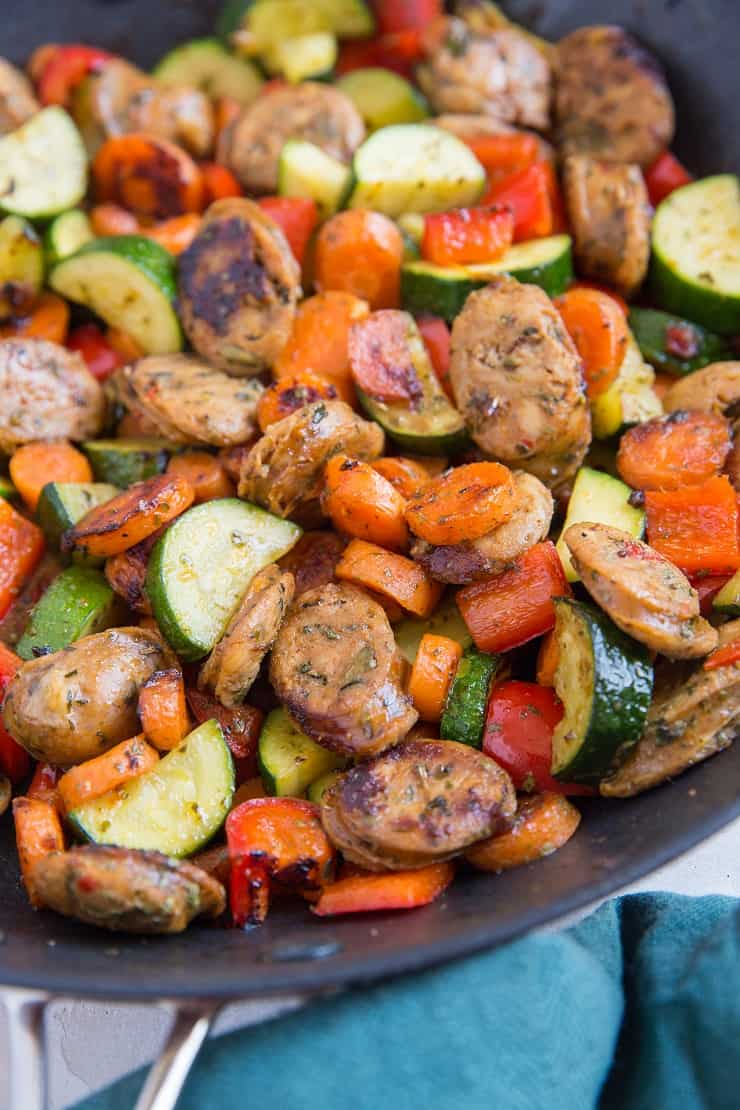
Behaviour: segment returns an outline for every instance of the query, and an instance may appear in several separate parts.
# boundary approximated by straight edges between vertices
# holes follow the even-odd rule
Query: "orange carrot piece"
[[[445,890],[454,876],[454,867],[451,862],[435,864],[415,870],[398,871],[390,873],[358,873],[350,874],[323,888],[317,903],[312,907],[312,912],[319,916],[330,916],[349,913],[410,909],[429,904]]]
[[[196,213],[186,213],[157,223],[149,227],[141,228],[140,234],[156,242],[171,254],[177,256],[184,252],[192,243],[200,229],[202,221],[201,215]]]
[[[214,118],[217,145],[223,134],[242,112],[242,105],[237,99],[227,96],[222,96],[215,101],[214,108]]]
[[[322,508],[339,532],[391,549],[404,550],[408,545],[408,529],[404,518],[405,500],[390,483],[369,464],[343,455],[336,455],[326,464],[322,497]]]
[[[203,162],[200,166],[205,192],[206,204],[209,205],[217,200],[232,197],[238,197],[243,195],[243,189],[234,174],[224,166],[215,162]]]
[[[738,544],[738,510],[736,494],[727,477],[723,475],[712,478],[700,485],[685,486],[676,490],[648,490],[645,494],[648,542],[660,553],[685,572],[708,571],[718,574],[736,571],[740,566],[740,548]]]
[[[549,687],[555,687],[555,674],[559,655],[557,641],[553,631],[549,631],[542,639],[539,650],[537,660],[536,680],[539,685]]]
[[[616,378],[623,360],[629,337],[627,322],[624,314],[611,296],[596,289],[577,287],[569,290],[555,301],[556,306],[583,362],[583,369],[588,397],[595,398],[605,391]]]
[[[585,289],[596,290],[610,297],[620,309],[627,318],[629,311],[629,307],[626,300],[615,290],[605,284],[599,282],[593,281],[578,280],[571,283],[568,292],[579,289]]]
[[[228,474],[221,459],[204,451],[187,451],[172,457],[167,466],[167,473],[184,477],[194,489],[195,503],[200,503],[214,499],[235,496],[235,486]]]
[[[377,460],[371,464],[374,470],[387,480],[403,498],[408,499],[416,495],[429,481],[430,476],[423,466],[412,458],[400,457],[387,457]]]
[[[660,489],[674,490],[687,485],[698,485],[718,474],[722,469],[732,444],[729,424],[723,416],[709,412],[677,411],[664,418],[653,419],[630,428],[621,438],[616,460],[618,472],[625,482],[637,489],[648,490]]]
[[[70,769],[59,780],[58,789],[65,811],[70,814],[82,804],[99,797],[152,769],[159,762],[159,754],[147,743],[142,735],[138,735],[115,746],[101,755],[86,761]]]
[[[189,731],[189,722],[183,678],[180,669],[172,668],[155,672],[141,687],[139,693],[138,712],[144,735],[159,750],[168,751],[174,748],[182,741]]]
[[[93,475],[88,459],[66,440],[49,441],[37,441],[23,445],[16,450],[10,459],[9,470],[12,481],[29,509],[35,511],[43,486],[50,482],[79,483],[93,482]]]
[[[730,665],[740,661],[740,638],[733,641],[718,648],[708,656],[704,663],[704,668],[708,670]]]
[[[125,551],[144,540],[186,510],[194,501],[194,489],[183,476],[175,474],[162,474],[135,484],[109,501],[91,510],[71,529],[63,535],[62,546],[65,551],[76,549],[83,550],[89,555],[107,557]]]
[[[89,215],[92,228],[97,237],[109,237],[113,236],[139,234],[140,230],[139,220],[134,214],[118,204],[106,203],[93,206],[90,211]]]
[[[306,405],[321,400],[333,400],[338,398],[338,390],[330,380],[310,370],[304,370],[299,373],[282,377],[274,383],[261,395],[257,407],[257,418],[260,429],[263,433],[269,426],[299,410]]]
[[[338,213],[325,223],[317,235],[314,265],[314,283],[318,290],[341,290],[365,299],[373,310],[400,307],[400,276],[404,250],[402,235],[395,223],[387,217],[377,212],[361,209],[352,209]]]
[[[427,633],[422,636],[412,669],[408,685],[408,693],[422,720],[432,722],[439,721],[444,710],[450,685],[462,654],[462,645],[448,637]]]
[[[41,530],[15,510],[8,501],[0,498],[0,620],[5,615],[39,561],[44,551],[44,539]]]
[[[48,854],[65,850],[64,835],[58,812],[54,806],[46,801],[24,797],[18,797],[13,800],[12,806],[15,828],[17,849],[23,881],[32,906],[39,908],[43,903],[34,889],[33,880],[33,870],[36,864]]]
[[[58,782],[63,772],[60,768],[52,764],[44,762],[40,762],[36,764],[33,776],[26,793],[28,798],[46,801],[59,809],[61,803],[58,788]]]
[[[106,339],[110,347],[120,355],[126,363],[132,362],[142,357],[145,353],[134,338],[120,328],[108,327],[106,334]]]
[[[551,854],[563,846],[574,834],[579,826],[581,815],[574,805],[562,794],[548,792],[527,797],[520,802],[512,827],[504,834],[490,838],[475,845],[465,853],[465,858],[478,869],[499,872],[533,862]]]
[[[406,510],[406,520],[413,532],[429,543],[443,545],[479,538],[510,518],[516,505],[516,496],[511,471],[498,462],[479,462],[460,466],[431,481],[409,501]]]
[[[202,210],[204,198],[203,181],[199,168],[189,154],[172,142],[144,133],[129,133],[108,138],[99,149],[92,163],[92,173],[97,201],[117,203],[141,218],[159,220]]]
[[[298,307],[290,336],[273,369],[276,380],[310,370],[320,374],[332,382],[338,390],[340,398],[352,404],[356,398],[349,365],[348,342],[349,332],[354,323],[367,317],[369,313],[369,304],[351,293],[336,290],[318,294],[307,299]]]
[[[443,591],[443,586],[428,576],[418,564],[405,557],[359,539],[353,539],[345,550],[335,568],[335,574],[337,578],[374,591],[396,602],[406,611],[423,618],[430,616],[440,599]]]
[[[0,325],[0,339],[22,337],[43,339],[63,345],[67,339],[70,311],[67,302],[55,293],[43,291],[32,305],[28,313],[21,316],[14,317]]]

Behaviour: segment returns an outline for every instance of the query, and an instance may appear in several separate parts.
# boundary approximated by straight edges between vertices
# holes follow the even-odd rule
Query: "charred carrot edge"
[[[18,797],[13,800],[12,806],[18,854],[23,881],[32,906],[38,908],[43,904],[33,886],[33,870],[37,863],[47,855],[57,851],[63,851],[65,846],[64,835],[59,816],[54,806],[48,802],[37,798]]]
[[[413,532],[427,542],[437,545],[455,544],[465,540],[472,540],[482,536],[510,518],[516,505],[516,494],[511,471],[499,462],[478,462],[458,467],[432,480],[407,503],[406,520]]]
[[[326,378],[311,370],[305,369],[296,373],[281,377],[262,394],[257,405],[257,418],[260,429],[264,432],[268,427],[306,405],[321,400],[333,400],[338,398],[337,387]]]
[[[498,872],[533,862],[553,853],[564,845],[574,834],[580,822],[581,814],[564,795],[549,792],[524,799],[520,804],[511,829],[502,835],[488,839],[468,849],[465,855],[467,860],[479,869]]]
[[[62,345],[66,342],[69,323],[70,311],[67,302],[56,294],[45,289],[30,308],[29,312],[0,324],[0,340],[19,336],[43,339]]]
[[[671,490],[690,485],[697,485],[720,473],[732,445],[729,422],[719,414],[698,411],[673,413],[663,420],[653,420],[636,425],[623,434],[619,442],[616,463],[619,476],[635,489]]]
[[[193,502],[195,494],[189,482],[179,474],[163,474],[137,483],[107,502],[91,510],[71,529],[63,535],[62,546],[66,552],[78,547],[89,555],[106,557],[118,554],[136,545],[187,509]]]
[[[443,892],[454,876],[454,866],[447,862],[432,865],[424,868],[390,873],[370,873],[350,875],[324,887],[317,902],[312,908],[312,912],[319,916],[331,916],[340,914],[414,908],[429,904]]]
[[[138,735],[117,745],[101,755],[72,768],[61,777],[58,784],[58,792],[66,812],[70,813],[84,803],[105,794],[128,781],[151,770],[159,760],[159,754],[145,742],[143,735]]]
[[[356,539],[351,541],[340,558],[335,569],[336,577],[362,587],[368,588],[394,601],[408,612],[420,617],[429,617],[440,600],[444,587],[429,577],[418,564],[407,558],[362,540]]]
[[[406,501],[390,483],[368,463],[336,454],[325,466],[322,506],[339,532],[374,543],[383,548],[403,550],[408,546],[408,529],[404,515]]]
[[[178,669],[172,668],[167,670],[157,671],[144,683],[139,692],[138,712],[144,735],[159,750],[168,751],[175,747],[182,741],[189,731],[189,721],[182,673]]]
[[[462,646],[448,637],[427,633],[422,636],[412,669],[408,685],[408,693],[422,720],[432,722],[439,721],[443,713],[450,685],[462,654]]]
[[[64,440],[48,441],[40,440],[17,447],[9,462],[9,472],[12,480],[28,508],[35,511],[43,486],[49,482],[80,483],[93,482],[93,475],[88,459],[70,443]]]

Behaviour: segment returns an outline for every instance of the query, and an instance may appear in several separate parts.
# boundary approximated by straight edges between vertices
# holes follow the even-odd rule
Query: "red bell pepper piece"
[[[421,252],[424,259],[437,265],[448,266],[480,263],[495,260],[512,244],[514,229],[514,217],[510,208],[495,206],[463,208],[425,215]]]
[[[11,736],[5,728],[0,717],[0,773],[4,774],[14,785],[25,778],[29,772],[31,763],[29,754]],[[0,707],[8,686],[23,661],[4,645],[0,643]]]
[[[484,652],[506,652],[546,633],[555,626],[554,597],[570,596],[571,592],[555,547],[549,540],[535,545],[516,560],[510,568],[498,576],[465,587],[456,594],[457,604],[477,647]]]
[[[449,378],[450,348],[451,337],[449,327],[442,318],[431,315],[417,317],[417,324],[435,373],[445,392],[452,398],[452,392]]]
[[[387,68],[408,79],[412,78],[414,65],[422,58],[421,37],[421,30],[412,28],[366,40],[347,41],[341,46],[336,67],[337,74],[342,75],[361,68],[376,67]]]
[[[266,214],[282,229],[298,263],[302,265],[309,240],[318,223],[318,209],[315,201],[309,198],[287,197],[263,197],[257,202]]]
[[[317,891],[331,881],[334,874],[335,852],[321,825],[319,807],[309,802],[292,798],[256,798],[244,802],[231,811],[226,822],[226,834],[231,864],[231,907],[235,926],[263,923],[269,908],[270,884],[275,883],[296,891]]]
[[[523,241],[548,236],[554,233],[556,226],[556,217],[552,195],[554,176],[550,163],[539,162],[498,182],[493,182],[481,204],[492,204],[509,207],[514,215],[514,242]]]
[[[717,575],[733,572],[740,567],[740,548],[738,544],[738,507],[735,492],[726,475],[709,478],[701,485],[685,486],[675,490],[645,491],[648,541],[653,547],[686,573],[708,571]]]
[[[740,661],[740,638],[735,640],[717,649],[708,656],[704,663],[704,668],[708,670],[730,665]]]
[[[516,788],[530,792],[550,791],[565,794],[594,794],[593,788],[587,786],[559,782],[550,775],[553,731],[562,718],[563,706],[553,689],[532,683],[511,680],[493,686],[489,700],[482,749],[509,773]]]
[[[44,548],[43,534],[37,526],[16,511],[7,500],[0,499],[0,619],[4,617],[41,558]]]
[[[199,165],[203,182],[205,207],[217,200],[232,197],[239,197],[243,195],[242,187],[233,173],[224,166],[214,162],[206,162]]]
[[[40,762],[36,764],[32,779],[26,791],[26,796],[33,799],[39,799],[54,805],[57,809],[61,809],[61,802],[57,786],[59,780],[64,772],[61,768],[46,762]]]
[[[80,44],[61,45],[51,54],[43,69],[39,81],[38,89],[40,102],[45,105],[67,105],[74,89],[89,73],[97,71],[104,63],[114,56],[108,52],[101,49]]]
[[[312,908],[312,912],[319,916],[331,916],[341,914],[414,908],[428,904],[441,894],[454,877],[454,867],[450,862],[431,865],[420,869],[387,873],[359,872],[355,869],[351,869],[336,881],[323,888],[317,902]]]
[[[374,8],[379,31],[383,34],[388,34],[410,29],[424,30],[427,25],[442,14],[442,0],[375,0]]]
[[[71,350],[76,351],[82,355],[92,375],[100,381],[104,381],[117,369],[125,364],[124,358],[108,341],[105,335],[99,326],[93,323],[89,323],[78,326],[69,333],[66,346]]]
[[[473,152],[485,169],[490,185],[525,170],[538,161],[540,153],[539,141],[534,135],[514,132],[495,135],[481,135],[468,137],[463,140]]]
[[[645,172],[645,178],[649,196],[651,202],[655,207],[670,193],[694,180],[677,158],[669,151],[664,151]]]
[[[213,718],[218,721],[234,760],[237,786],[258,774],[257,753],[257,745],[264,715],[262,711],[246,703],[232,709],[224,707],[214,698],[194,688],[187,688],[186,693],[187,701],[195,719],[199,724]]]
[[[717,575],[699,573],[687,575],[692,586],[697,592],[699,596],[701,614],[708,617],[713,609],[712,603],[715,597],[729,580],[732,575]]]

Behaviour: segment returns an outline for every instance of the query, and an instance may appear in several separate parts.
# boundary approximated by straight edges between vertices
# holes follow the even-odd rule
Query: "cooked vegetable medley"
[[[151,74],[94,45],[40,45],[23,70],[0,58],[0,818],[14,821],[20,869],[31,905],[113,930],[170,933],[224,913],[237,928],[264,922],[273,893],[292,893],[319,916],[421,907],[443,894],[459,865],[495,872],[532,864],[567,844],[581,822],[578,795],[620,799],[657,786],[732,743],[740,730],[740,277],[740,181],[730,173],[695,181],[671,152],[675,109],[659,61],[619,26],[583,27],[550,44],[511,22],[491,1],[253,0],[228,4],[214,37],[176,45]]]

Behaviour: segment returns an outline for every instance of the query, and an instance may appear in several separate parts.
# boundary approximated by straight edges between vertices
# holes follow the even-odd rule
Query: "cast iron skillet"
[[[740,814],[740,749],[739,745],[667,785],[632,801],[586,801],[581,830],[565,849],[544,862],[499,877],[461,873],[445,898],[429,908],[413,912],[321,921],[295,905],[274,907],[265,926],[251,934],[202,926],[178,937],[146,940],[105,934],[29,908],[18,881],[11,823],[7,816],[0,823],[0,985],[43,988],[53,992],[124,999],[206,997],[223,999],[288,991],[308,991],[414,969],[500,943],[619,888],[683,852]],[[735,0],[577,0],[536,4],[519,1],[507,5],[512,14],[554,38],[577,26],[601,21],[625,24],[651,45],[665,62],[677,103],[679,126],[676,148],[698,174],[740,168],[740,134],[734,110],[737,97],[736,45],[740,38],[740,7]],[[148,0],[37,0],[31,5],[19,5],[4,26],[2,51],[19,63],[42,41],[87,41],[117,50],[147,67],[176,42],[210,31],[219,0],[159,3]]]

